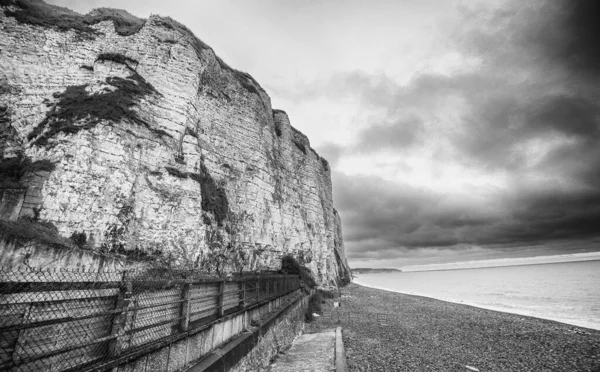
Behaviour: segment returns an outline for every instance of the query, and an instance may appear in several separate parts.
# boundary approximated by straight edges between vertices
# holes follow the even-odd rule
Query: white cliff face
[[[251,77],[227,67],[210,49],[172,20],[153,16],[137,32],[125,37],[119,34],[110,20],[94,24],[94,37],[82,37],[81,32],[31,25],[3,13],[15,6],[0,10],[0,154],[4,163],[18,156],[32,164],[10,182],[0,183],[0,218],[9,219],[36,217],[54,224],[62,236],[85,233],[88,243],[98,250],[155,257],[178,264],[218,273],[245,270],[279,269],[281,256],[291,254],[311,269],[321,284],[332,284],[349,276],[338,217],[333,208],[329,164],[312,149],[307,138],[291,126],[285,112],[271,109],[270,98]]]

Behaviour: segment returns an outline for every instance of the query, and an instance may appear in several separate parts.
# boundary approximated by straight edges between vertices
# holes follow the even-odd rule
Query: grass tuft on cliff
[[[60,236],[56,227],[48,222],[42,222],[25,219],[21,219],[17,221],[0,220],[0,239],[14,239],[24,241],[34,241],[45,244],[71,248],[73,244],[71,240]]]
[[[33,162],[27,157],[20,154],[16,157],[8,158],[0,158],[0,189],[4,189],[19,188],[23,187],[21,180],[26,173],[34,173],[40,171],[52,172],[55,168],[55,165],[48,160],[39,160]]]
[[[229,212],[228,199],[224,188],[217,184],[210,174],[204,164],[201,164],[201,173],[198,174],[194,173],[190,173],[190,178],[200,183],[202,200],[201,205],[202,209],[207,212],[211,212],[220,226],[227,217]]]
[[[189,178],[195,181],[200,185],[202,198],[201,207],[203,211],[212,213],[220,227],[229,214],[229,207],[228,200],[225,189],[214,180],[205,165],[201,163],[201,172],[199,173],[184,172],[174,167],[166,166],[165,170],[171,175],[178,178],[183,179]]]
[[[74,134],[82,130],[92,128],[102,121],[118,122],[122,120],[127,120],[133,123],[144,126],[162,136],[165,132],[150,127],[149,123],[142,119],[133,108],[139,99],[154,93],[158,93],[155,88],[132,69],[129,78],[113,77],[108,77],[105,82],[116,89],[98,93],[89,93],[86,84],[67,87],[64,92],[53,94],[59,100],[46,115],[44,119],[28,136],[28,140],[33,140],[33,145],[42,146],[47,145],[48,140],[59,133]],[[116,57],[112,54],[111,58],[126,59],[124,56]],[[85,123],[75,124],[85,118]]]
[[[0,5],[5,6],[12,6],[17,8],[17,10],[5,10],[5,16],[15,18],[19,23],[50,28],[60,31],[67,31],[72,30],[78,33],[82,37],[86,39],[93,39],[101,33],[90,26],[105,21],[112,21],[115,27],[115,31],[122,36],[129,36],[138,32],[145,25],[145,20],[136,17],[123,10],[104,8],[96,9],[88,14],[83,15],[66,8],[47,4],[40,0],[0,0]]]
[[[138,61],[137,61],[122,54],[118,53],[102,53],[96,57],[97,62],[98,61],[110,61],[122,64],[129,66],[129,63],[138,64]]]

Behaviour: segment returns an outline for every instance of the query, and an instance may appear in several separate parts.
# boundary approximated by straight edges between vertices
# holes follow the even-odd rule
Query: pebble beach
[[[350,372],[357,371],[494,371],[502,372],[519,371],[600,371],[600,331],[579,327],[558,322],[489,310],[422,297],[392,292],[351,284],[341,290],[340,298],[326,300],[323,306],[324,315],[307,324],[306,332],[315,332],[340,325],[343,330],[343,338]],[[333,309],[333,301],[341,303],[339,308]],[[329,316],[337,313],[343,316]]]

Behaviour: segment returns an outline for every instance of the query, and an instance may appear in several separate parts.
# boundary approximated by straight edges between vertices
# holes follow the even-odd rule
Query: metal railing
[[[80,271],[44,271],[38,270],[0,271],[0,370],[23,371],[59,371],[76,370],[110,361],[162,341],[170,337],[206,327],[222,318],[292,292],[301,287],[298,276],[282,275],[243,277],[227,279],[207,278],[191,272],[152,272],[96,273]]]

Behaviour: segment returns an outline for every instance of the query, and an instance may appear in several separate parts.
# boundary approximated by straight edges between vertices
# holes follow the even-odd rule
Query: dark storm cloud
[[[484,225],[494,219],[483,211],[465,207],[459,208],[445,207],[446,201],[443,197],[425,189],[401,185],[372,176],[350,176],[334,171],[333,179],[335,203],[343,218],[346,240],[352,242],[360,242],[379,241],[378,245],[373,247],[374,250],[386,248],[448,246],[457,244],[466,239],[460,230]]]
[[[523,193],[517,198],[513,207],[514,222],[518,224],[526,223],[527,229],[519,229],[509,226],[508,237],[512,241],[534,241],[542,238],[547,239],[584,238],[598,236],[600,232],[598,224],[600,220],[600,192],[593,190],[581,193],[558,192],[554,189],[543,192],[535,190]]]
[[[509,205],[507,214],[499,214],[465,206],[444,208],[445,198],[424,189],[401,186],[385,180],[366,176],[350,176],[334,171],[334,191],[336,205],[344,219],[345,240],[353,246],[358,246],[360,250],[350,251],[350,257],[357,258],[391,256],[399,249],[412,250],[424,247],[447,247],[465,244],[495,247],[516,247],[526,244],[540,244],[558,240],[591,238],[599,236],[600,206],[600,193],[593,191],[582,193],[559,192],[555,190],[515,190],[509,195],[501,196],[501,204]]]
[[[572,135],[582,137],[582,139],[597,139],[600,134],[600,110],[596,103],[593,103],[584,97],[578,96],[569,96],[561,95],[559,96],[546,96],[540,102],[532,104],[532,107],[528,110],[526,120],[530,125],[530,129],[538,131],[556,130],[568,135]]]
[[[599,1],[582,1],[546,2],[528,9],[506,9],[487,16],[503,27],[493,30],[469,29],[459,36],[463,46],[475,48],[482,60],[482,66],[474,71],[451,76],[428,74],[416,76],[407,86],[392,86],[378,77],[352,75],[340,86],[345,93],[358,90],[357,97],[369,97],[368,105],[385,107],[391,116],[397,115],[399,108],[420,113],[417,121],[400,121],[373,125],[360,132],[357,146],[364,152],[387,148],[400,150],[414,140],[421,127],[419,123],[435,116],[435,112],[421,114],[449,96],[459,98],[468,106],[462,117],[462,129],[451,140],[461,155],[457,162],[468,162],[483,170],[504,169],[515,179],[533,172],[548,176],[548,183],[544,188],[515,184],[496,200],[505,208],[504,213],[496,214],[460,205],[444,208],[441,196],[431,192],[368,177],[334,174],[336,202],[344,218],[347,240],[360,251],[351,252],[351,257],[368,258],[392,257],[398,249],[417,249],[421,247],[456,247],[462,243],[493,247],[513,247],[600,236],[600,111],[598,99],[598,87],[600,71],[600,34]],[[529,162],[531,154],[521,149],[530,141],[537,140],[544,144],[554,138],[562,139],[563,143],[546,151],[538,162]],[[561,187],[565,181],[577,187]],[[372,99],[383,94],[387,95],[384,100]],[[332,80],[339,84],[341,76]]]
[[[576,73],[589,74],[596,76],[600,73],[600,27],[600,2],[593,0],[564,0],[558,3],[558,15],[551,24],[544,25],[539,31],[532,33],[532,43],[538,45],[548,57],[558,61]]]

